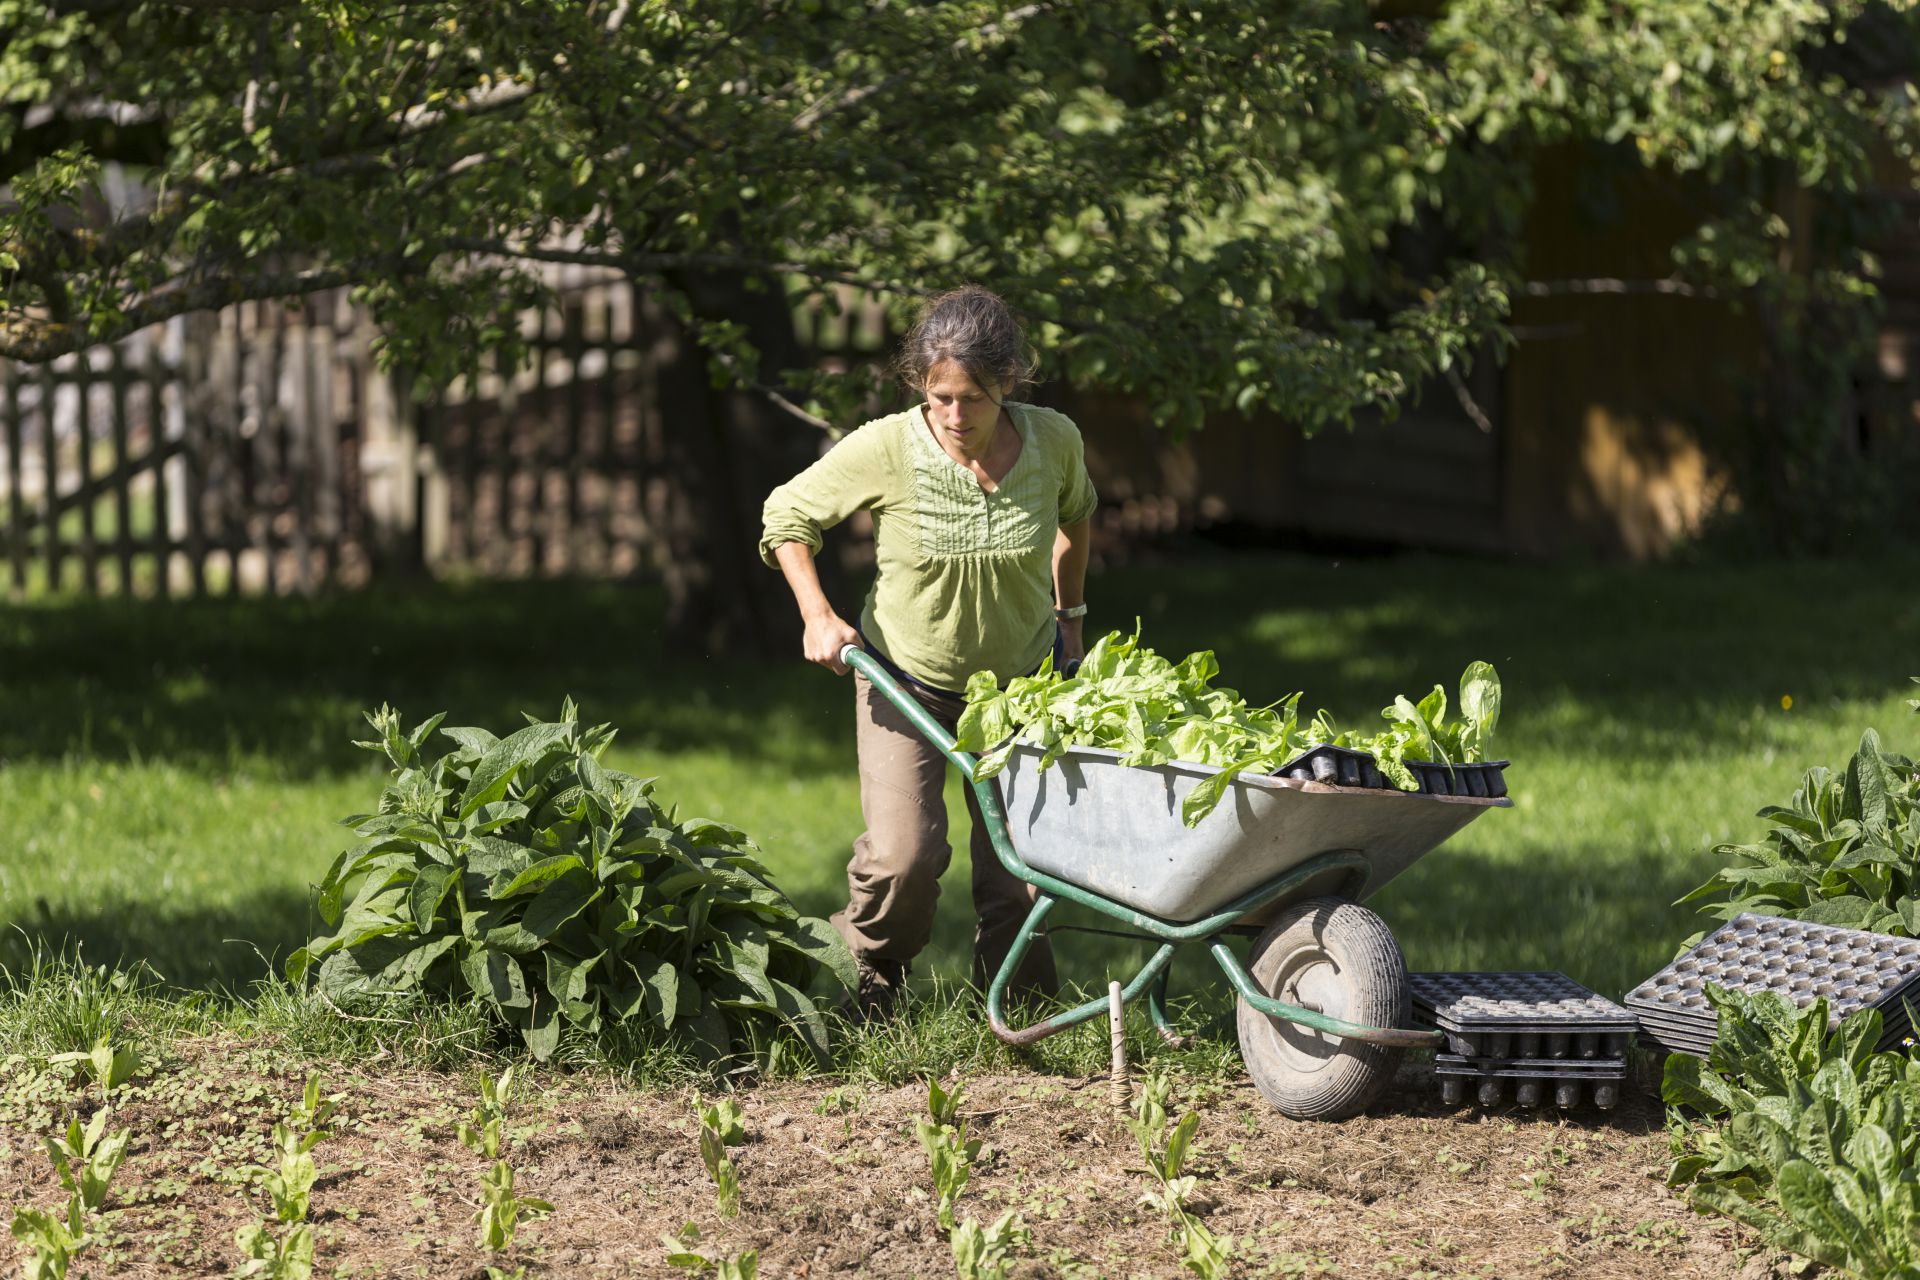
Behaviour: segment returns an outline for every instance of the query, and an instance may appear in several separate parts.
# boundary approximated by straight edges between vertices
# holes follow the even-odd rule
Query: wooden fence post
[[[23,452],[24,434],[20,424],[18,379],[14,363],[10,361],[0,366],[0,379],[4,385],[8,479],[8,555],[11,572],[12,594],[17,599],[23,597],[27,588],[24,474]]]
[[[364,336],[356,341],[356,357],[363,370],[363,438],[361,462],[365,486],[365,508],[370,530],[371,552],[378,571],[396,568],[408,572],[432,561],[424,556],[419,521],[420,450],[414,409],[403,372],[392,376],[379,371]]]

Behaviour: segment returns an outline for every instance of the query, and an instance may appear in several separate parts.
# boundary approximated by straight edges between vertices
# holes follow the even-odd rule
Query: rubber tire
[[[1404,958],[1388,926],[1371,911],[1343,898],[1321,897],[1300,901],[1283,910],[1254,943],[1247,968],[1262,994],[1290,1003],[1317,1005],[1321,1012],[1352,1022],[1387,1028],[1407,1026],[1410,1015],[1410,988]],[[1341,1120],[1360,1112],[1390,1085],[1405,1050],[1341,1038],[1263,1014],[1242,998],[1237,1001],[1238,1038],[1249,1073],[1261,1094],[1282,1113],[1294,1119]]]

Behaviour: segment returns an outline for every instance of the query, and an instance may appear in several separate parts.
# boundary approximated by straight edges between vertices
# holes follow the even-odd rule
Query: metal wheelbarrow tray
[[[1108,1012],[1108,999],[1093,999],[1017,1029],[1007,1021],[1006,1002],[1011,980],[1061,900],[1081,905],[1132,926],[1130,936],[1158,946],[1120,992],[1123,1002],[1145,995],[1153,1024],[1164,1038],[1179,1043],[1164,1010],[1169,971],[1175,951],[1189,943],[1204,945],[1237,996],[1237,1036],[1253,1082],[1273,1105],[1293,1118],[1338,1118],[1359,1112],[1389,1084],[1405,1047],[1440,1048],[1440,1033],[1411,1027],[1411,988],[1403,956],[1383,920],[1358,903],[1487,809],[1512,805],[1505,797],[1442,796],[1241,774],[1229,784],[1217,808],[1193,829],[1183,826],[1180,804],[1193,787],[1218,769],[1184,763],[1146,769],[1120,765],[1118,752],[1076,748],[1041,772],[1038,750],[1018,746],[997,779],[973,781],[977,760],[867,653],[850,645],[840,653],[969,779],[996,856],[1008,872],[1036,889],[1035,902],[985,995],[989,1025],[1004,1043],[1027,1044]],[[1258,933],[1245,963],[1224,938],[1234,931]]]
[[[1298,887],[1288,898],[1336,892],[1357,900],[1373,894],[1500,799],[1441,796],[1366,787],[1343,787],[1285,777],[1241,774],[1212,812],[1191,829],[1182,824],[1181,805],[1194,786],[1219,770],[1182,761],[1149,769],[1123,765],[1118,751],[1087,747],[1071,748],[1044,772],[1039,748],[1016,745],[998,781],[1012,843],[1027,866],[1162,919],[1187,923],[1328,851],[1353,850],[1365,855],[1365,874],[1335,869]],[[1272,913],[1272,905],[1242,923],[1256,923]]]

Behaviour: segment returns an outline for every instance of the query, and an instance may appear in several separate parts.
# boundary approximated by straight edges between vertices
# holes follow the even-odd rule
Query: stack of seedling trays
[[[1751,993],[1774,991],[1802,1008],[1825,996],[1833,1024],[1868,1007],[1881,1011],[1884,1029],[1879,1048],[1893,1047],[1913,1034],[1908,1002],[1920,1007],[1920,940],[1777,917],[1742,913],[1710,934],[1692,949],[1629,993],[1625,1002],[1638,1015],[1645,1037],[1667,1051],[1706,1058],[1717,1034],[1717,1011],[1705,994],[1708,984]]]
[[[1604,1110],[1616,1105],[1627,1070],[1627,1049],[1637,1028],[1633,1014],[1557,972],[1484,972],[1410,974],[1414,1022],[1443,1031],[1447,1049],[1436,1053],[1435,1068],[1443,1103],[1456,1107],[1471,1097],[1486,1107],[1511,1099],[1524,1107],[1550,1101],[1565,1109],[1588,1099]]]
[[[1395,789],[1395,784],[1381,772],[1374,757],[1367,752],[1324,744],[1310,749],[1277,770],[1279,776],[1337,786]],[[1509,762],[1504,760],[1452,764],[1406,761],[1423,794],[1500,798],[1508,794],[1503,772]]]

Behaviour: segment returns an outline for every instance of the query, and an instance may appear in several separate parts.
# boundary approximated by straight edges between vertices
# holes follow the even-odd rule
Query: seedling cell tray
[[[1775,991],[1802,1008],[1823,996],[1828,1000],[1831,1025],[1864,1008],[1880,1010],[1885,1028],[1879,1047],[1891,1047],[1912,1034],[1906,1003],[1920,1004],[1920,940],[1750,913],[1737,916],[1629,993],[1625,1001],[1639,1016],[1648,1037],[1669,1050],[1705,1057],[1717,1032],[1717,1011],[1705,996],[1708,984],[1750,992]]]
[[[1323,744],[1310,749],[1277,770],[1277,775],[1300,781],[1310,781],[1324,784],[1351,787],[1390,788],[1394,785],[1381,773],[1373,756],[1367,752]]]
[[[1508,794],[1503,772],[1510,762],[1502,760],[1453,764],[1410,761],[1406,762],[1424,794],[1498,798]]]
[[[1383,774],[1371,753],[1324,744],[1312,748],[1281,767],[1274,776],[1337,786],[1383,789],[1399,789]],[[1491,761],[1455,764],[1408,761],[1407,766],[1418,784],[1416,791],[1421,794],[1497,799],[1508,795],[1503,773],[1509,761]]]

